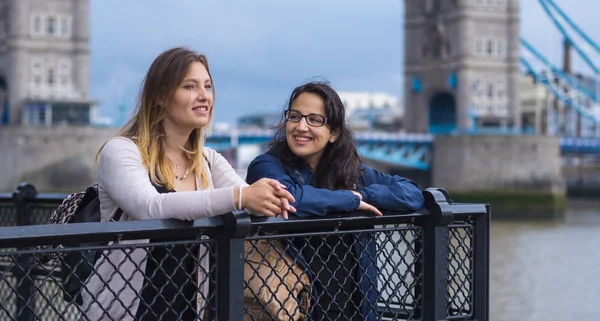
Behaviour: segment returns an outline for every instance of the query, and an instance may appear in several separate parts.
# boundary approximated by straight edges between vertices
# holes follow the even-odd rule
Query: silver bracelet
[[[242,199],[243,191],[242,193],[243,187],[241,184],[239,188],[238,199],[238,210],[242,210]]]

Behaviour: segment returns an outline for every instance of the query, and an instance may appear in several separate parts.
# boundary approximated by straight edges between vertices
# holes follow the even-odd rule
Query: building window
[[[475,4],[481,6],[488,8],[493,7],[505,7],[506,5],[506,0],[474,0]]]
[[[30,73],[32,81],[34,85],[39,86],[40,85],[42,81],[43,76],[42,78],[44,67],[43,60],[38,58],[33,58],[31,61],[31,68]]]
[[[497,98],[500,100],[504,99],[505,97],[505,90],[503,89],[498,89],[496,93]]]
[[[41,18],[40,16],[36,16],[34,19],[34,34],[41,34]]]
[[[44,125],[46,121],[46,106],[44,105],[27,105],[25,109],[25,114],[26,124],[29,125]]]
[[[55,125],[63,124],[80,125],[90,125],[90,107],[88,106],[57,105],[52,107],[52,124]]]
[[[496,96],[499,102],[500,101],[505,101],[506,95],[506,88],[504,79],[500,79],[502,78],[496,80]]]
[[[55,82],[55,77],[54,70],[53,68],[49,68],[47,76],[47,80],[48,84],[53,85]]]
[[[475,52],[477,56],[479,56],[483,55],[483,39],[479,38],[475,38]]]
[[[41,36],[43,33],[43,25],[42,27],[43,18],[41,14],[35,13],[37,14],[32,14],[30,17],[30,34],[33,36]]]
[[[494,40],[492,39],[487,39],[486,44],[486,53],[488,56],[492,56],[494,53]]]
[[[507,78],[504,76],[490,74],[488,75],[476,75],[475,82],[473,86],[474,91],[471,99],[471,103],[476,106],[478,106],[477,111],[478,115],[484,115],[502,117],[506,117],[508,114],[509,107],[508,103]]]
[[[70,81],[71,68],[70,61],[66,59],[61,59],[59,65],[59,77],[61,85],[65,85],[69,83]]]
[[[475,37],[475,56],[480,56],[497,57],[502,58],[506,56],[506,39],[502,38],[495,38],[493,37],[485,38]]]
[[[505,57],[505,39],[497,39],[496,48],[496,52],[497,56],[501,58]]]
[[[492,84],[488,84],[487,89],[487,96],[490,100],[491,99],[494,97],[494,85]]]
[[[37,58],[33,58],[31,61],[31,68],[33,72],[41,72],[43,68],[43,62],[41,59]]]
[[[69,66],[68,62],[62,62],[61,67],[61,71],[64,72],[68,72],[69,70]]]
[[[70,28],[71,22],[69,17],[67,16],[62,16],[60,22],[60,35],[63,37],[67,37],[69,36],[71,31]]]
[[[46,33],[49,35],[54,35],[56,30],[56,19],[53,17],[48,17],[46,21]]]

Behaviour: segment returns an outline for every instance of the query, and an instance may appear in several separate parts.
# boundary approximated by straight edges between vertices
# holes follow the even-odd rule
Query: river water
[[[569,320],[586,321],[596,321],[600,319],[600,201],[568,201],[565,220],[556,221],[492,221],[490,267],[490,316],[492,321],[514,321],[518,320],[539,321]]]

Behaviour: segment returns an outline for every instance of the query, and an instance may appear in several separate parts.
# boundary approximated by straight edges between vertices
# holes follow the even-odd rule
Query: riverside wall
[[[554,137],[539,136],[483,135],[474,136],[466,135],[464,136],[437,136],[434,141],[432,171],[432,186],[445,188],[455,201],[483,202],[492,204],[493,216],[530,218],[563,216],[564,212],[564,203],[566,195],[566,187],[558,139]]]
[[[72,192],[80,190],[96,181],[94,158],[100,147],[117,132],[118,128],[74,127],[31,127],[9,126],[0,128],[0,188],[4,192],[13,191],[19,183],[25,181],[33,184],[41,192]]]

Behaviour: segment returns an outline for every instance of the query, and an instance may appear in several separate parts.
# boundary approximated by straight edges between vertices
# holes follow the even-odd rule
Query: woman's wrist
[[[359,198],[359,200],[361,200],[362,202],[363,197],[361,193],[359,191],[351,190],[349,191],[351,192]]]
[[[361,200],[367,202],[368,204],[368,195],[365,191],[364,189],[360,189],[356,191],[361,195]]]

